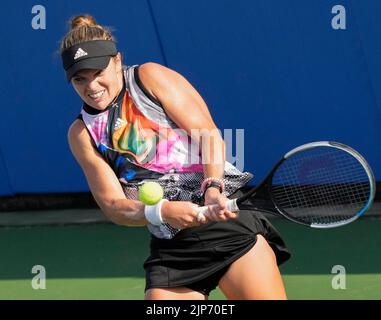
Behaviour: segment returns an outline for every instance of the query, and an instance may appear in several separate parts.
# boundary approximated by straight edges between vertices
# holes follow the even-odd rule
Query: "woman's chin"
[[[87,99],[86,103],[90,106],[98,110],[104,110],[108,105],[109,104],[107,100],[103,99],[98,100],[90,99],[92,100]]]

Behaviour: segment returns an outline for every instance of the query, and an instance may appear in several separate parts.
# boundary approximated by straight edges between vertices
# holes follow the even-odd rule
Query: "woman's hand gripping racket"
[[[226,201],[228,210],[235,211],[246,208],[278,214],[296,223],[316,228],[330,228],[345,225],[359,218],[372,204],[375,193],[375,180],[370,167],[360,154],[348,146],[335,142],[327,142],[323,141],[306,144],[296,148],[287,153],[275,166],[263,182],[239,198]],[[199,215],[207,215],[208,206],[198,207]]]

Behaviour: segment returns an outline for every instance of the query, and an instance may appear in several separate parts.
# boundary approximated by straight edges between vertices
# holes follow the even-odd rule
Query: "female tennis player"
[[[84,102],[79,116],[69,128],[68,139],[72,152],[83,170],[94,198],[106,216],[115,224],[129,226],[147,226],[152,234],[150,255],[145,262],[146,280],[145,299],[207,299],[210,292],[218,286],[228,299],[286,299],[286,294],[278,266],[288,259],[290,255],[278,232],[262,215],[243,210],[239,214],[228,211],[226,207],[226,197],[236,197],[252,177],[250,173],[240,171],[225,160],[225,145],[203,99],[186,79],[176,72],[156,63],[147,63],[137,66],[124,66],[113,37],[108,29],[97,24],[92,16],[82,15],[71,19],[71,28],[61,42],[61,54],[67,79]],[[138,188],[144,181],[156,181],[164,187],[164,199],[155,205],[148,206],[138,200]],[[198,215],[196,202],[210,206],[205,216]]]

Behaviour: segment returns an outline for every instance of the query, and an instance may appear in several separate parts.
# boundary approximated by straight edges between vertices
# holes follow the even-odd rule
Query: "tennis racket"
[[[330,228],[344,225],[356,220],[370,208],[375,196],[375,180],[371,168],[363,157],[355,150],[343,144],[335,142],[322,141],[310,143],[300,146],[288,152],[279,160],[265,179],[257,186],[238,198],[227,201],[228,210],[235,212],[245,208],[249,208],[279,215],[291,221],[315,228]],[[199,216],[207,213],[208,206],[198,208]]]

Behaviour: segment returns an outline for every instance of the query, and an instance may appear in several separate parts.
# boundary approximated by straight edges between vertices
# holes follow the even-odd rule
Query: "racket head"
[[[274,169],[268,179],[267,186],[270,198],[278,212],[288,219],[301,224],[316,228],[332,228],[348,224],[356,220],[370,208],[375,196],[375,179],[370,167],[364,158],[355,150],[341,143],[326,141],[320,141],[306,144],[296,148],[287,153]]]

